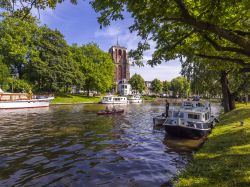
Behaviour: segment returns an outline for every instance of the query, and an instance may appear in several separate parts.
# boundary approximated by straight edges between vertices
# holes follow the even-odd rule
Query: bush
[[[32,90],[32,86],[24,80],[18,79],[9,78],[8,82],[9,84],[9,89],[14,92],[29,92],[27,91]]]

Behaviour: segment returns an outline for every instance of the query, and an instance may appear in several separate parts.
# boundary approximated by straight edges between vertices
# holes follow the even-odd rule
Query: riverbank
[[[221,115],[220,122],[209,136],[203,147],[193,155],[193,160],[187,168],[178,176],[178,180],[174,185],[179,187],[184,186],[194,186],[198,187],[211,186],[250,186],[250,105],[246,105],[240,104],[234,111]],[[244,126],[240,125],[240,121],[244,121]]]
[[[53,105],[54,103],[55,105],[58,104],[69,104],[86,103],[97,103],[101,101],[101,97],[89,97],[78,94],[66,94],[68,95],[64,94],[66,95],[56,95],[54,100],[50,103]]]

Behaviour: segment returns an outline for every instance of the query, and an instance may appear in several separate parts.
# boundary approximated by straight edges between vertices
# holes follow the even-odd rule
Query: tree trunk
[[[19,79],[22,79],[23,74],[22,69],[22,65],[20,63],[17,67],[17,70]]]
[[[229,112],[230,110],[229,99],[230,95],[229,97],[228,87],[227,74],[224,70],[221,74],[221,83],[222,87],[223,101],[224,112]]]
[[[235,100],[237,93],[234,93],[230,94],[229,92],[229,103],[230,111],[235,109],[236,108],[235,104]]]

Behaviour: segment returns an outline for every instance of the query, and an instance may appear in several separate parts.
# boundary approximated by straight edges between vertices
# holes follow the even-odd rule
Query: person
[[[105,111],[108,112],[109,111],[109,107],[107,106],[106,105]]]
[[[28,95],[28,99],[32,99],[33,94],[31,90],[29,90]]]
[[[166,100],[166,102],[165,106],[166,112],[165,113],[166,117],[168,117],[169,105],[168,100]]]
[[[116,110],[115,106],[113,106],[112,111],[115,112]]]

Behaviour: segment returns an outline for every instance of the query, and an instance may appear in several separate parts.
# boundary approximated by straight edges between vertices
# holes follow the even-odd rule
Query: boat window
[[[208,129],[209,128],[208,124],[203,124],[203,129]]]
[[[190,102],[184,102],[184,106],[187,106],[192,107],[192,103]]]
[[[178,112],[174,112],[173,115],[173,117],[177,118],[179,113]]]
[[[173,120],[169,119],[167,121],[168,124],[172,124]]]
[[[202,129],[202,124],[198,123],[196,124],[196,128]]]
[[[205,115],[205,119],[206,121],[209,117],[209,114],[207,112]]]
[[[196,114],[188,114],[188,118],[193,119],[200,119],[200,116]]]
[[[172,112],[169,111],[168,114],[169,118],[170,117],[172,116]]]
[[[183,118],[184,117],[184,113],[182,112],[180,112],[179,115],[180,118]]]
[[[192,122],[188,122],[187,125],[187,126],[192,127],[194,127],[194,124]]]

